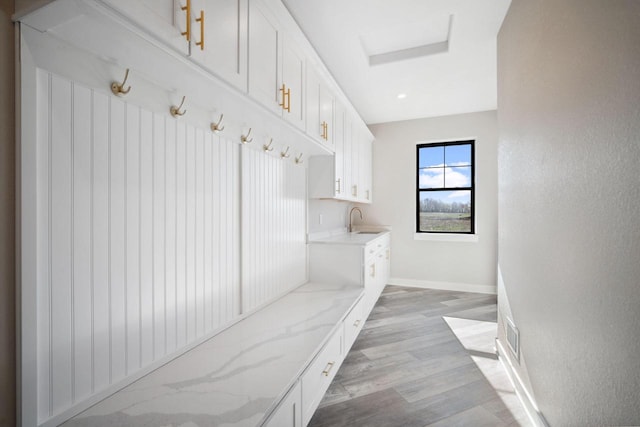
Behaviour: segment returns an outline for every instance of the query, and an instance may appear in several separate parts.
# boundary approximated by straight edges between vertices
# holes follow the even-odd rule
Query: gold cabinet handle
[[[341,178],[336,179],[337,187],[336,193],[339,194],[341,193]]]
[[[328,123],[324,121],[323,121],[321,125],[322,127],[322,132],[321,136],[324,140],[328,140]]]
[[[191,41],[191,0],[186,0],[186,5],[181,7],[181,10],[186,12],[186,31],[181,33],[181,35],[186,36],[187,41]]]
[[[200,42],[195,42],[196,46],[200,46],[200,50],[204,50],[205,42],[204,37],[205,17],[204,10],[200,10],[200,17],[195,20],[200,23]]]
[[[354,327],[358,327],[360,323],[360,319],[359,319],[355,321],[353,325]]]
[[[371,277],[375,277],[376,273],[376,268],[375,264],[372,264],[371,267]]]
[[[285,97],[286,89],[286,85],[283,83],[280,89],[282,102],[278,104],[282,107],[282,109],[286,110],[286,95]]]
[[[322,371],[322,374],[327,377],[329,376],[329,374],[333,367],[335,363],[336,362],[328,362],[327,366],[326,366],[325,370]]]
[[[291,104],[291,88],[289,88],[286,92],[287,102],[286,110],[290,113],[291,111]]]
[[[358,192],[357,187],[357,185],[353,185],[352,188],[352,196],[357,197]]]
[[[290,96],[291,88],[287,89],[285,84],[283,83],[281,88],[280,89],[282,102],[278,104],[282,107],[283,110],[290,112]]]

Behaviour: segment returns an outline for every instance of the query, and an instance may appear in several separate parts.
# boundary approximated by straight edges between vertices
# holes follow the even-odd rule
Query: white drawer
[[[301,406],[301,390],[300,381],[296,381],[296,383],[282,400],[277,407],[272,413],[267,421],[262,425],[265,427],[302,427]]]
[[[386,234],[374,240],[365,246],[364,251],[365,251],[364,256],[365,260],[368,260],[379,252],[386,249],[390,246],[390,234]]]
[[[353,344],[364,324],[365,320],[364,314],[365,296],[358,301],[358,302],[344,320],[344,340],[345,354],[347,353]]]
[[[338,328],[337,330],[304,373],[301,380],[302,388],[303,425],[307,425],[339,368],[343,358],[342,345],[342,328]]]

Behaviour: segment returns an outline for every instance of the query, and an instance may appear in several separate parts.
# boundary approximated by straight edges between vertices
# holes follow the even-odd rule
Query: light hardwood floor
[[[496,297],[491,295],[387,286],[344,362],[310,423],[311,427],[365,426],[370,427],[481,426],[531,426],[530,422],[494,352],[494,339],[496,335]]]

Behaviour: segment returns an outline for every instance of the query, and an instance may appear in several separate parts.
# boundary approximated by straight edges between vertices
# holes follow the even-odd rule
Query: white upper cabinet
[[[247,36],[248,14],[248,0],[191,0],[191,57],[196,61],[225,80],[243,91],[247,90]]]
[[[278,112],[282,110],[279,87],[281,67],[279,67],[281,60],[280,56],[281,52],[279,48],[281,34],[279,25],[265,5],[261,1],[252,0],[249,7],[249,34],[248,38],[249,44],[249,62],[248,67],[249,71],[248,88],[249,94],[255,99],[271,110]]]
[[[301,130],[305,129],[304,81],[305,71],[305,57],[301,50],[295,43],[281,28],[279,23],[263,3],[257,0],[252,0],[249,9],[249,85],[248,89],[250,96],[278,114]]]
[[[189,38],[192,32],[191,21],[187,12],[191,10],[193,0],[104,0],[104,2],[122,14],[126,16],[142,28],[185,55],[189,53]]]
[[[334,186],[335,196],[339,198],[343,198],[346,196],[344,172],[345,171],[344,148],[344,141],[345,117],[346,113],[344,107],[341,103],[336,101],[335,105],[334,124],[334,142],[335,152],[334,157],[335,179]]]
[[[372,141],[363,134],[360,143],[360,155],[361,153],[359,168],[361,190],[360,197],[364,202],[372,202]]]
[[[332,150],[335,150],[333,139],[334,130],[333,127],[334,105],[334,98],[331,92],[315,70],[313,66],[307,65],[307,80],[307,133],[315,139]]]
[[[352,198],[357,200],[362,198],[362,186],[360,173],[361,163],[361,141],[360,130],[355,123],[352,126],[351,149],[351,160],[350,164],[351,178],[351,194]]]
[[[320,120],[321,126],[324,126],[324,136],[325,144],[332,149],[334,146],[333,140],[334,130],[333,124],[334,110],[334,96],[331,92],[321,80],[320,87]]]
[[[305,130],[305,99],[304,95],[305,57],[300,48],[295,44],[291,38],[284,36],[282,46],[282,77],[279,90],[280,100],[280,104],[284,118],[302,130]]]

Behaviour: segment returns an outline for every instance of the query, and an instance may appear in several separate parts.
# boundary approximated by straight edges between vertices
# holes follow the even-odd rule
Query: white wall
[[[640,343],[638,332],[640,321],[640,227],[637,220],[640,209],[640,81],[640,2],[633,0],[606,1],[598,0],[535,1],[513,0],[498,38],[499,204],[499,262],[513,319],[520,330],[521,350],[526,360],[531,387],[543,415],[552,426],[635,425],[640,424]]]
[[[417,285],[483,292],[495,292],[496,280],[497,244],[497,128],[495,111],[484,112],[372,125],[371,130],[376,138],[374,145],[374,163],[373,204],[363,209],[367,222],[392,226],[392,248],[391,283]],[[477,242],[448,242],[415,240],[416,143],[475,138],[476,208],[476,222]]]
[[[344,201],[319,199],[310,199],[308,205],[309,210],[308,221],[308,229],[310,234],[328,231],[336,231],[347,227],[348,221],[348,212],[350,208],[355,205],[349,202]],[[320,215],[322,215],[322,223],[320,223]]]

